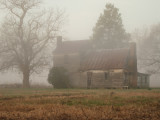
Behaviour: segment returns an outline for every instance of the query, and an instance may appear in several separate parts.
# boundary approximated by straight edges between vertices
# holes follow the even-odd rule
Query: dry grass
[[[93,90],[75,89],[66,90],[68,89],[63,90],[43,89],[0,89],[0,120],[41,120],[159,120],[160,116],[160,89],[148,90]]]

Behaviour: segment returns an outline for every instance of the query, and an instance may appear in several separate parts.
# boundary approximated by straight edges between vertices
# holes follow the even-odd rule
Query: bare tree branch
[[[40,5],[41,1],[39,0],[1,0],[0,5],[8,11],[8,13],[6,19],[2,25],[1,30],[0,28],[1,33],[0,42],[0,55],[4,57],[0,60],[0,70],[5,69],[14,68],[18,69],[22,72],[24,77],[23,82],[25,87],[25,85],[29,85],[29,77],[31,73],[39,71],[40,68],[46,66],[48,62],[49,58],[46,54],[47,46],[48,48],[48,43],[54,39],[62,24],[64,20],[64,12],[60,11],[56,11],[56,12],[52,10],[48,11],[36,12],[36,11],[32,9]],[[32,13],[28,12],[32,10]]]

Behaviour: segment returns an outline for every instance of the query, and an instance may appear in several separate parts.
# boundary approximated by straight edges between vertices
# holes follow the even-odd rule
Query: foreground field
[[[63,90],[45,89],[0,89],[0,120],[160,120],[160,89],[148,90],[106,90],[108,89],[100,90],[80,90],[74,89],[76,90],[67,89]]]

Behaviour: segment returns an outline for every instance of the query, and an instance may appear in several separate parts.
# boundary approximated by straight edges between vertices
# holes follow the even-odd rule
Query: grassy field
[[[65,89],[61,90],[49,89],[0,89],[0,120],[160,120],[160,89],[144,90],[140,89],[136,90],[119,90],[97,89],[86,90],[84,89]]]

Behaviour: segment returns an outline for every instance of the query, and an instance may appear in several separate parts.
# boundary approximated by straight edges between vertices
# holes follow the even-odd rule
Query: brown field
[[[160,120],[160,89],[144,90],[140,89],[136,90],[109,90],[105,89],[101,90],[97,89],[92,90],[76,89],[55,90],[53,89],[0,89],[0,120]]]

